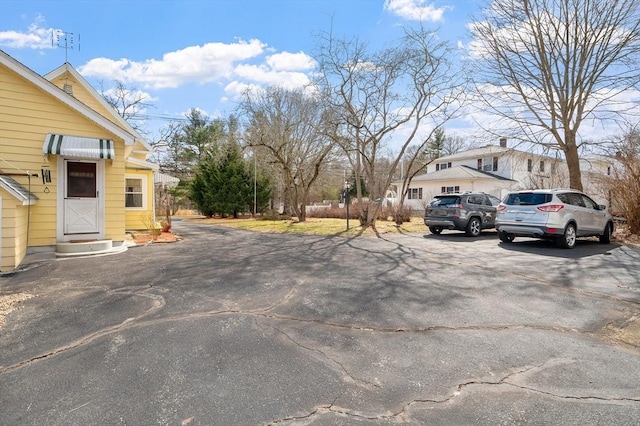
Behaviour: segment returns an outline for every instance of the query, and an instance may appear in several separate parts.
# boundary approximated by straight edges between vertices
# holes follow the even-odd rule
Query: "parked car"
[[[612,217],[606,210],[606,206],[598,204],[588,196],[579,191],[570,189],[547,189],[514,192],[507,194],[497,209],[496,226],[500,240],[508,243],[513,241],[516,236],[522,236],[554,240],[559,247],[566,248],[573,248],[578,237],[598,236],[601,243],[609,244],[614,228],[614,223]]]
[[[470,193],[462,193],[444,194],[436,196],[430,201],[425,210],[424,221],[425,225],[429,227],[430,232],[434,234],[439,234],[445,229],[465,231],[468,236],[479,236],[482,229],[494,228],[496,213],[496,207],[500,204],[500,200],[494,196],[483,193]]]

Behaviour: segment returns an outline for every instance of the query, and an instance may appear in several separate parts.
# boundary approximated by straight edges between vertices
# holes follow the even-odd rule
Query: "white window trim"
[[[125,210],[138,211],[148,210],[147,204],[148,192],[148,180],[146,175],[134,174],[125,174]],[[141,180],[142,203],[142,207],[126,207],[126,197],[127,193],[126,186],[126,179],[137,179]]]

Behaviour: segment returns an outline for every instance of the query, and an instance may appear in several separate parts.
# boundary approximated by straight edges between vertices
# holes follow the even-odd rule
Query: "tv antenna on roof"
[[[57,47],[65,49],[65,62],[68,62],[68,51],[74,49],[74,33],[62,31],[63,30],[52,30],[52,47]],[[77,35],[78,47],[78,51],[80,51],[80,34]]]

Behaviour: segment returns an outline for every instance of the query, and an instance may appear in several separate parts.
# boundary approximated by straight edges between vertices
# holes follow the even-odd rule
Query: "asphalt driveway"
[[[393,235],[375,239],[264,234],[176,221],[173,228],[185,238],[177,243],[142,246],[114,256],[44,262],[0,280],[0,294],[24,292],[35,295],[9,316],[0,331],[0,425],[135,425],[398,424],[568,424],[637,425],[640,418],[640,344],[627,332],[637,326],[640,315],[640,249],[581,240],[574,250],[561,250],[546,242],[520,239],[513,244],[499,244],[494,232],[473,240],[456,233]]]

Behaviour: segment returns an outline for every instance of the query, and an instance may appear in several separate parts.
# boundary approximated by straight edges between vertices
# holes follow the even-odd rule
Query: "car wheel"
[[[443,228],[435,226],[430,226],[429,229],[431,233],[437,235],[441,234]]]
[[[603,244],[608,244],[611,242],[612,226],[609,222],[607,224],[602,235],[599,236],[599,242]]]
[[[474,217],[470,219],[465,231],[468,236],[476,237],[480,235],[481,231],[481,223],[479,219],[475,217]]]
[[[499,232],[498,234],[499,238],[502,242],[509,243],[513,242],[513,241],[515,237],[513,234],[511,234],[504,232]]]
[[[562,248],[571,249],[575,247],[576,241],[576,228],[574,224],[570,223],[565,229],[564,235],[560,237],[556,240],[558,246]]]

